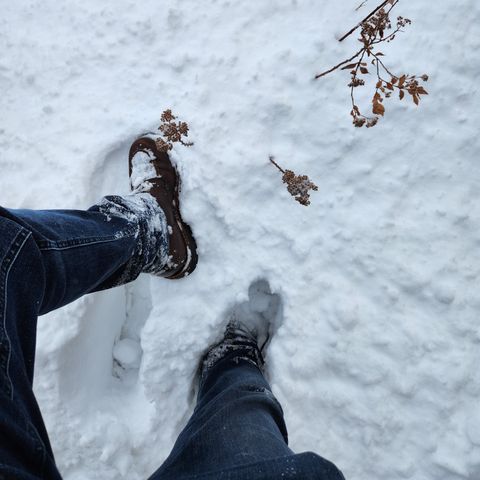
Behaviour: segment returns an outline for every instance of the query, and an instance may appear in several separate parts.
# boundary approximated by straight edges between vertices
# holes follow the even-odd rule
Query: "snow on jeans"
[[[0,480],[60,479],[42,417],[32,390],[36,335],[36,324],[38,316],[63,306],[88,293],[120,285],[132,281],[143,271],[158,270],[160,264],[168,260],[168,243],[167,228],[163,212],[146,197],[107,197],[99,204],[86,211],[41,211],[0,209]],[[217,364],[203,381],[199,392],[197,406],[188,424],[179,437],[169,457],[153,476],[152,480],[181,479],[299,479],[340,480],[344,477],[333,464],[312,453],[295,455],[288,447],[283,412],[260,371],[251,363],[241,360],[242,352],[237,350]]]

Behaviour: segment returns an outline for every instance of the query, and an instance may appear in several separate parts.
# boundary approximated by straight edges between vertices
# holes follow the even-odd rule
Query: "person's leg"
[[[107,197],[99,204],[92,207],[87,211],[67,210],[24,210],[0,209],[0,217],[11,220],[30,233],[40,253],[46,282],[45,293],[39,311],[41,315],[65,305],[87,293],[123,284],[133,280],[150,264],[166,265],[168,255],[168,242],[167,227],[164,214],[149,194],[123,197]]]
[[[110,197],[88,211],[37,211],[0,209],[0,458],[0,478],[60,478],[56,470],[48,437],[32,389],[36,334],[36,322],[38,316],[68,303],[86,293],[124,283],[133,279],[158,256],[163,256],[165,265],[168,251],[167,229],[162,211],[148,198],[142,200],[136,196],[122,197]],[[154,235],[150,235],[151,224],[159,226]],[[153,236],[157,245],[151,245]]]
[[[263,360],[260,350],[251,340],[245,337],[238,339],[233,338],[216,346],[206,358],[207,369],[204,365],[196,407],[191,419],[178,438],[170,455],[162,466],[153,475],[150,480],[224,479],[233,480],[260,480],[297,479],[342,480],[343,476],[333,464],[313,453],[295,455],[288,446],[287,432],[281,406],[272,393],[269,385],[261,371]]]
[[[0,209],[0,479],[60,479],[41,415],[32,390],[35,350],[37,317],[72,301],[87,293],[120,285],[133,280],[143,271],[172,279],[181,278],[194,270],[197,258],[194,239],[188,226],[180,217],[178,176],[166,153],[158,151],[151,139],[142,138],[133,143],[130,155],[131,188],[137,193],[126,197],[108,197],[87,211],[41,211]]]
[[[179,196],[180,190],[180,179],[166,152],[158,150],[155,141],[148,136],[142,136],[132,144],[129,157],[130,188],[136,193],[126,196],[108,196],[87,211],[71,210],[17,210],[0,208],[0,218],[10,219],[30,232],[41,254],[46,284],[45,293],[39,313],[43,314],[67,304],[87,293],[122,285],[136,279],[141,272],[149,273],[171,279],[182,278],[192,273],[197,263],[196,243],[189,226],[181,217]]]
[[[185,476],[223,470],[268,459],[293,454],[287,444],[287,434],[281,407],[272,394],[269,386],[258,368],[247,360],[239,359],[234,352],[216,365],[200,388],[196,409],[190,421],[179,437],[171,454],[158,473],[151,479],[181,478]]]
[[[52,451],[40,413],[31,388],[36,334],[36,320],[45,290],[44,271],[40,253],[29,231],[9,219],[0,218],[1,235],[0,240],[0,479],[59,479],[60,477],[55,467]]]

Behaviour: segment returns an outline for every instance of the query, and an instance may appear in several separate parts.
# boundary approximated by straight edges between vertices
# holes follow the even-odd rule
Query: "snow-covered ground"
[[[293,450],[312,450],[334,461],[351,480],[455,480],[480,478],[480,209],[479,100],[480,2],[401,1],[396,11],[415,22],[383,52],[394,71],[431,75],[420,107],[390,99],[385,118],[373,129],[353,129],[349,116],[348,75],[338,72],[315,82],[312,76],[344,59],[356,48],[354,36],[340,44],[336,39],[377,3],[372,0],[359,12],[354,12],[360,1],[278,0],[84,1],[22,0],[2,3],[0,21],[0,187],[0,203],[14,208],[86,208],[105,194],[127,192],[127,149],[138,133],[156,127],[162,110],[169,108],[189,122],[195,146],[174,151],[182,173],[184,216],[192,225],[199,244],[200,264],[191,278],[175,282],[144,276],[131,285],[85,298],[66,308],[40,319],[35,387],[61,471],[66,480],[146,478],[165,459],[193,407],[192,382],[200,354],[216,336],[230,307],[247,299],[250,285],[254,307],[263,297],[252,290],[267,283],[281,305],[281,324],[268,356],[273,389],[284,407]],[[285,167],[310,176],[320,187],[308,209],[294,202],[281,183],[281,176],[267,160],[270,153]]]

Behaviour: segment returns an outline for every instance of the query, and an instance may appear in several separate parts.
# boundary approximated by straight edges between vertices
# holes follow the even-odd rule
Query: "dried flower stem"
[[[280,170],[283,173],[285,173],[285,170],[280,167],[275,161],[273,156],[270,156],[269,158],[271,163],[275,165],[279,171]]]
[[[363,49],[364,48],[362,48],[350,58],[342,62],[328,70],[322,73],[315,76],[315,80],[322,77],[336,70],[342,66],[350,62],[356,58],[362,53]]]
[[[368,15],[360,22],[348,32],[339,39],[339,42],[342,42],[344,40],[362,26],[363,23],[367,21],[371,17],[376,14],[379,10],[388,4],[392,0],[386,0]],[[357,9],[361,7],[365,2],[363,2]]]
[[[350,93],[352,108],[350,114],[353,119],[354,126],[359,127],[366,126],[367,128],[375,126],[385,111],[383,100],[391,97],[392,92],[398,90],[400,101],[404,98],[406,93],[410,94],[414,103],[418,106],[421,95],[429,94],[419,82],[428,80],[428,75],[423,75],[418,77],[414,75],[396,75],[391,72],[380,58],[384,54],[374,49],[380,44],[389,42],[395,39],[396,34],[403,31],[403,27],[412,24],[410,20],[401,16],[397,17],[396,28],[390,33],[385,36],[385,31],[393,29],[389,16],[392,9],[397,5],[400,0],[386,0],[375,9],[358,25],[340,39],[340,42],[361,26],[361,31],[358,41],[362,44],[362,48],[349,58],[326,71],[315,76],[318,79],[327,75],[338,69],[345,70],[350,70]],[[365,85],[365,80],[360,76],[369,74],[367,62],[375,67],[377,78],[375,90],[372,100],[372,111],[375,116],[368,116],[362,115],[355,101],[355,88]],[[382,72],[388,75],[391,79],[385,79]]]
[[[172,149],[174,143],[179,143],[190,148],[193,144],[192,142],[187,142],[183,139],[188,137],[189,127],[186,122],[177,121],[177,117],[173,114],[171,110],[167,109],[161,114],[161,124],[158,128],[158,130],[163,137],[162,139],[160,136],[156,139],[157,148],[161,151],[167,152]]]

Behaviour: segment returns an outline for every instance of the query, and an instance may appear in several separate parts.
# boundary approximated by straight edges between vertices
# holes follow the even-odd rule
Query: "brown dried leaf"
[[[373,108],[372,111],[374,114],[383,116],[385,112],[385,107],[380,102],[376,102],[373,104]]]

